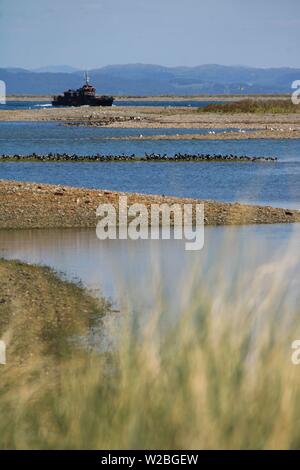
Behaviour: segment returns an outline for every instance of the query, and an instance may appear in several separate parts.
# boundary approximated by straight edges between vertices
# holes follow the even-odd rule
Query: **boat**
[[[70,89],[59,95],[53,96],[52,105],[55,106],[81,106],[85,105],[94,106],[112,106],[114,99],[112,96],[105,96],[107,95],[100,96],[96,95],[96,89],[89,83],[89,79],[87,73],[85,73],[85,84],[81,87],[75,90]]]

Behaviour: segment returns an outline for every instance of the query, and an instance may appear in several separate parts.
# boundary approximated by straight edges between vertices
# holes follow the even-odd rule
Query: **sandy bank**
[[[245,130],[241,130],[237,132],[231,131],[226,131],[214,133],[196,134],[197,133],[191,134],[186,133],[184,134],[178,134],[166,135],[162,134],[152,135],[141,135],[137,137],[133,136],[121,137],[107,137],[102,140],[118,140],[139,141],[144,140],[148,141],[163,140],[212,140],[238,140],[261,139],[300,139],[300,129],[266,129],[268,130],[249,131]]]
[[[205,202],[205,225],[229,225],[287,223],[300,222],[300,211],[280,209],[264,206],[257,206],[225,203],[213,201],[202,201],[164,196],[114,192],[106,190],[99,190],[81,189],[64,186],[59,186],[0,180],[0,228],[18,229],[29,228],[61,228],[84,227],[95,227],[97,222],[96,215],[96,209],[100,203],[111,203],[118,209],[119,195],[128,195],[128,204],[139,202],[148,206],[152,203],[160,204],[165,203],[170,205],[174,203],[188,203]]]
[[[272,138],[300,138],[300,113],[288,114],[235,114],[199,113],[196,108],[186,107],[161,107],[133,106],[127,107],[115,106],[111,108],[93,108],[84,106],[79,108],[42,108],[27,110],[0,110],[0,122],[30,122],[34,121],[41,122],[55,121],[67,124],[73,124],[86,126],[128,129],[156,128],[161,129],[165,128],[182,129],[225,129],[244,130],[246,133],[234,132],[220,135],[215,134],[204,137],[200,135],[196,136],[192,134],[183,138],[208,138],[213,140],[222,138],[227,139]],[[174,138],[181,139],[176,134],[174,130]]]
[[[232,101],[239,101],[248,98],[261,100],[268,99],[290,99],[290,96],[285,94],[281,95],[276,94],[274,95],[261,95],[257,94],[253,95],[221,95],[206,95],[180,95],[136,96],[129,96],[123,95],[119,96],[115,96],[115,100],[120,101],[124,100],[129,101],[170,101],[174,102],[179,101],[225,101],[225,102]],[[11,95],[6,97],[6,101],[51,101],[52,97],[51,95]]]
[[[53,359],[62,359],[72,347],[69,339],[74,335],[86,334],[95,319],[103,315],[109,309],[109,305],[102,299],[94,297],[82,287],[59,278],[50,268],[25,264],[17,261],[7,261],[0,258],[0,338],[6,343],[6,357],[7,363],[4,371],[8,374],[13,371],[12,367],[16,365],[28,365],[28,361],[36,361],[38,357],[45,360],[45,371],[49,367]]]

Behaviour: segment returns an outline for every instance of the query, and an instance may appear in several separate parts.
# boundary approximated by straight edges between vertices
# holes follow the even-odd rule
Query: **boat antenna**
[[[89,85],[89,78],[88,73],[89,72],[85,71],[85,80],[87,85]]]

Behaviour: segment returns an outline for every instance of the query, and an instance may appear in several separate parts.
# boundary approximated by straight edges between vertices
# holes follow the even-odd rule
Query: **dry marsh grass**
[[[249,99],[246,99],[235,102],[219,104],[211,104],[197,109],[200,112],[212,112],[226,114],[244,113],[269,114],[300,113],[300,106],[293,104],[291,100],[284,99],[260,100]]]
[[[100,352],[75,347],[72,355],[61,357],[47,369],[47,357],[38,354],[18,368],[1,369],[0,413],[0,448],[51,449],[280,449],[300,448],[300,369],[291,363],[291,342],[300,335],[299,308],[299,294],[292,294],[291,283],[298,272],[295,258],[290,251],[279,261],[260,265],[254,276],[239,272],[231,279],[225,279],[221,270],[212,289],[205,288],[205,278],[201,285],[191,273],[182,289],[181,314],[170,321],[166,304],[158,289],[153,310],[146,321],[139,321],[139,316],[132,316],[132,306],[124,306],[121,339],[116,348]],[[35,321],[26,325],[29,331],[34,327]]]

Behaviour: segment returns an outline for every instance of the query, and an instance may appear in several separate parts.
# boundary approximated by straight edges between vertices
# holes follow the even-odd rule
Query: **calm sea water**
[[[0,153],[19,154],[62,152],[82,154],[131,154],[142,155],[146,152],[158,152],[172,155],[177,152],[196,153],[213,153],[258,156],[277,156],[280,160],[276,163],[142,163],[33,163],[0,163],[0,178],[70,185],[79,187],[100,188],[133,192],[151,193],[219,200],[267,204],[300,209],[300,140],[270,140],[266,139],[202,141],[192,140],[157,140],[145,141],[139,138],[139,134],[148,135],[200,132],[198,130],[150,129],[119,129],[68,127],[54,123],[0,123]],[[128,136],[135,136],[137,140],[124,140]],[[109,140],[108,137],[118,137],[122,140]]]
[[[223,103],[223,101],[211,101],[179,100],[174,101],[165,99],[167,100],[142,100],[138,101],[122,100],[115,100],[114,106],[161,106],[166,107],[173,106],[177,106],[181,107],[185,106],[192,107],[203,107],[210,104]],[[5,105],[1,105],[0,109],[12,110],[19,109],[34,109],[46,107],[52,107],[51,102],[39,101],[7,101]]]
[[[120,301],[119,296],[125,293],[140,314],[146,310],[156,298],[158,284],[161,291],[172,304],[172,312],[181,305],[184,288],[188,288],[191,280],[206,290],[211,290],[215,295],[216,280],[237,281],[239,274],[247,274],[250,283],[259,268],[267,263],[276,263],[276,272],[283,275],[286,267],[282,261],[285,255],[290,253],[299,275],[300,267],[300,224],[288,225],[281,224],[273,226],[268,225],[237,227],[205,227],[205,242],[202,250],[193,252],[185,251],[183,240],[107,240],[103,241],[97,240],[95,229],[49,230],[0,230],[0,256],[9,259],[19,259],[26,262],[47,265],[64,274],[71,280],[81,280],[87,287],[100,292],[116,301]],[[294,273],[290,283],[291,292],[298,292],[300,287],[300,276]]]
[[[45,123],[35,122],[0,122],[0,154],[6,153],[11,154],[17,153],[21,154],[57,152],[61,152],[74,153],[83,155],[99,153],[118,153],[127,152],[144,154],[144,147],[150,151],[156,141],[148,142],[140,141],[140,136],[166,135],[183,134],[208,134],[210,129],[193,129],[122,129],[67,126],[63,124],[50,122]],[[107,139],[118,137],[120,139],[128,137],[135,137],[139,142],[113,141]],[[217,133],[223,133],[224,129],[212,129]],[[225,130],[227,132],[240,130],[233,128]],[[173,146],[170,150],[173,154],[173,150],[177,144],[173,142]],[[166,145],[161,140],[159,144]],[[179,146],[181,142],[177,142]]]

